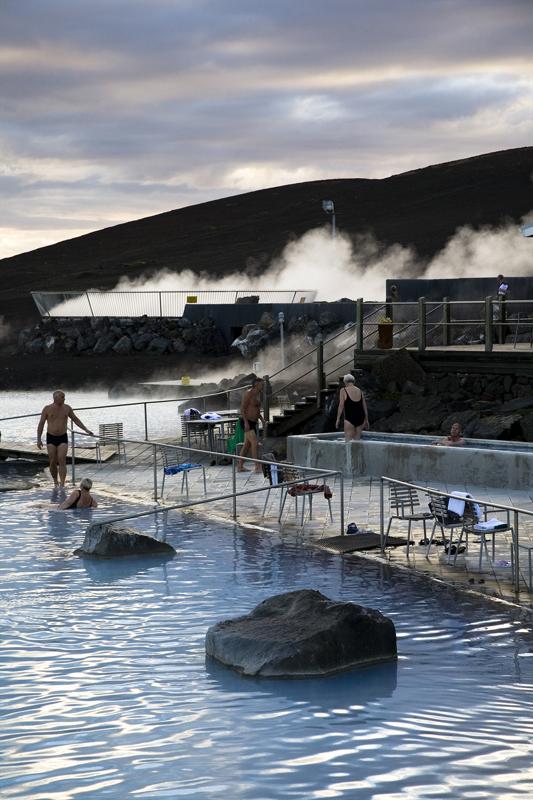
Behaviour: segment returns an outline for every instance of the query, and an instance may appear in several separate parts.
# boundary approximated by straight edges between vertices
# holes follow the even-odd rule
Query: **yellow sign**
[[[197,302],[197,296],[193,295],[188,295],[186,300],[187,304],[196,304]]]
[[[181,384],[185,386],[190,384],[190,377],[188,376],[182,376],[181,380]]]

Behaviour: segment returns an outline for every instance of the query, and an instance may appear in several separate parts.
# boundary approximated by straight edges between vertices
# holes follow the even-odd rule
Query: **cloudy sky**
[[[337,177],[381,177],[426,165],[492,151],[533,144],[533,0],[218,0],[0,0],[0,258],[113,224],[244,191],[298,181]]]

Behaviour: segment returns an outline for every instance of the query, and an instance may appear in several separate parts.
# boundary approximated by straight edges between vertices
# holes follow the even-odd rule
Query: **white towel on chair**
[[[448,502],[448,510],[458,514],[461,518],[464,514],[465,504],[466,499],[471,499],[471,494],[464,492],[454,491]],[[471,503],[477,520],[481,522],[483,518],[483,515],[479,506],[477,503]]]
[[[507,528],[507,524],[503,521],[497,518],[492,518],[488,520],[483,522],[478,522],[474,527],[474,531],[493,531],[505,529]]]

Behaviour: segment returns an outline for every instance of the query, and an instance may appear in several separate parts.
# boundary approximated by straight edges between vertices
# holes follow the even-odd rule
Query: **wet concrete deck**
[[[329,516],[327,503],[321,495],[314,497],[312,520],[306,507],[303,529],[301,523],[301,504],[296,516],[294,498],[288,498],[281,523],[278,523],[279,503],[279,490],[271,490],[263,513],[267,492],[263,491],[237,498],[237,522],[243,526],[273,530],[284,536],[294,535],[306,546],[317,546],[338,553],[340,558],[370,558],[421,574],[455,587],[479,592],[533,610],[533,596],[526,588],[528,573],[527,549],[521,552],[520,560],[522,588],[518,596],[514,591],[511,572],[511,534],[507,532],[496,535],[495,567],[484,559],[482,572],[478,570],[479,543],[471,539],[467,553],[459,556],[455,565],[448,563],[442,547],[433,547],[426,557],[426,547],[418,544],[423,537],[422,524],[413,527],[414,545],[407,554],[405,547],[389,547],[382,556],[379,548],[345,553],[347,544],[336,544],[331,538],[340,536],[340,484],[338,478],[327,481],[333,492],[332,501],[333,523]],[[153,461],[153,445],[128,445],[127,461],[120,465],[116,459],[106,463],[80,467],[76,474],[76,481],[87,475],[93,479],[95,495],[104,490],[120,497],[122,501],[153,505],[154,476]],[[344,479],[345,526],[354,520],[361,529],[380,531],[380,480],[371,478]],[[212,502],[190,508],[195,513],[232,522],[232,501],[214,499],[232,493],[232,467],[206,463],[208,497]],[[432,488],[444,491],[466,491],[480,499],[533,511],[533,491],[513,491],[474,485],[448,485],[431,483]],[[181,474],[166,479],[163,508],[188,500],[181,490]],[[261,475],[248,471],[236,474],[237,492],[269,487],[266,479]],[[190,501],[204,499],[202,470],[189,472]],[[520,541],[533,547],[533,517],[520,516]],[[393,521],[391,535],[406,538],[407,523]],[[163,469],[159,467],[155,474],[160,489]]]

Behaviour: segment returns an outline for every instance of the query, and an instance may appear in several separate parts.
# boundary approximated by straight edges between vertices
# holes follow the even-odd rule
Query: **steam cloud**
[[[261,276],[249,277],[241,273],[214,281],[208,276],[200,277],[189,270],[179,273],[162,271],[151,277],[132,280],[123,277],[116,286],[116,290],[174,291],[231,290],[257,291],[278,290],[316,290],[318,300],[332,301],[344,297],[382,300],[385,295],[385,279],[408,277],[441,278],[494,276],[501,272],[508,276],[533,274],[533,243],[523,236],[514,222],[499,227],[474,230],[468,226],[460,228],[441,251],[428,263],[420,262],[413,250],[399,245],[383,246],[370,235],[360,235],[354,241],[341,233],[332,239],[329,229],[322,228],[309,231],[299,239],[287,245],[281,257],[273,262]]]

